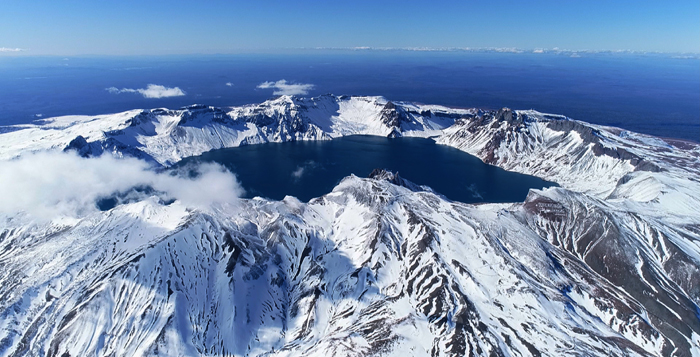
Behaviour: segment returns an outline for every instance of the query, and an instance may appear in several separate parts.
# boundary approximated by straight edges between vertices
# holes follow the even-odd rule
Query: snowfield
[[[0,170],[0,185],[27,188],[28,193],[4,191],[14,202],[0,203],[0,356],[571,356],[700,356],[700,145],[653,137],[534,111],[462,109],[389,101],[380,97],[323,96],[314,98],[282,96],[263,103],[231,108],[216,108],[196,105],[180,109],[135,110],[109,115],[48,118],[32,124],[0,128]],[[187,157],[220,148],[298,140],[327,140],[352,134],[428,137],[481,158],[484,162],[559,183],[560,187],[531,191],[524,203],[471,205],[452,201],[386,171],[377,170],[366,178],[348,176],[327,194],[304,203],[291,196],[279,201],[234,198],[238,190],[234,176],[210,167],[200,179],[172,176],[162,170]],[[143,179],[131,178],[126,186],[105,179],[97,162],[109,164],[114,157]],[[57,199],[53,173],[63,168],[80,180],[81,186],[69,186]],[[74,192],[93,192],[95,197],[113,189],[115,204],[99,210]],[[47,220],[20,203],[53,205]],[[39,157],[47,163],[23,176],[15,172]]]

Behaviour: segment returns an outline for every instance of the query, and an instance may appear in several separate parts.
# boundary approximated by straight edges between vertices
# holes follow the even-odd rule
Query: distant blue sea
[[[642,133],[700,141],[700,60],[659,55],[613,54],[583,54],[577,58],[559,54],[448,52],[371,51],[313,51],[309,50],[282,54],[255,54],[149,57],[0,57],[0,125],[27,123],[38,118],[72,114],[102,114],[138,108],[175,108],[196,103],[217,106],[227,106],[261,102],[273,96],[272,90],[255,88],[262,82],[285,79],[289,82],[314,84],[309,97],[327,93],[353,95],[381,95],[388,99],[463,107],[530,109],[559,114],[594,123],[617,126]],[[148,99],[136,93],[111,94],[106,88],[145,88],[149,83],[180,88],[187,93],[181,97]]]

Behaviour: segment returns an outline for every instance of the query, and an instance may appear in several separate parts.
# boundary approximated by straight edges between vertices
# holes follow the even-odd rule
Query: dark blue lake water
[[[216,150],[184,160],[177,166],[203,162],[216,162],[225,166],[235,173],[246,192],[246,197],[260,196],[275,199],[281,199],[288,194],[304,201],[329,193],[341,179],[351,174],[366,178],[375,168],[385,168],[398,173],[402,177],[420,185],[427,185],[450,199],[468,203],[487,202],[523,202],[530,188],[539,189],[555,185],[536,177],[506,171],[500,168],[485,164],[476,157],[450,147],[435,144],[433,140],[420,138],[399,138],[393,139],[371,136],[350,136],[327,141],[276,143],[263,144]]]
[[[139,108],[169,107],[174,108],[196,103],[217,106],[239,105],[260,102],[272,97],[272,89],[256,89],[261,82],[283,80],[316,85],[307,95],[311,96],[328,93],[352,95],[382,95],[389,99],[462,107],[530,109],[560,114],[589,122],[617,126],[644,133],[700,141],[700,60],[673,58],[669,55],[583,54],[578,58],[553,54],[531,54],[451,52],[369,51],[302,51],[283,54],[250,54],[207,56],[62,58],[58,57],[0,57],[0,125],[30,122],[40,115],[44,117],[71,114],[101,114]],[[136,93],[111,94],[105,88],[144,88],[149,84],[179,87],[187,93],[183,97],[148,99]]]

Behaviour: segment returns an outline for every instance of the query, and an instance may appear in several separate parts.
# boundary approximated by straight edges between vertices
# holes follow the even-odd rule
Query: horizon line
[[[684,58],[700,58],[700,51],[695,52],[618,49],[569,49],[556,47],[550,48],[539,47],[531,48],[507,47],[427,47],[423,46],[407,47],[383,47],[365,46],[343,47],[331,47],[318,46],[314,47],[280,47],[258,48],[242,48],[225,51],[196,52],[182,53],[142,54],[100,54],[96,53],[72,54],[32,54],[31,49],[11,48],[1,47],[9,51],[0,51],[0,57],[151,57],[174,56],[205,55],[230,55],[250,53],[268,53],[294,51],[339,51],[362,52],[454,52],[477,53],[550,54],[567,54],[571,55],[584,54],[623,54],[638,55],[642,54],[669,55],[680,55]]]

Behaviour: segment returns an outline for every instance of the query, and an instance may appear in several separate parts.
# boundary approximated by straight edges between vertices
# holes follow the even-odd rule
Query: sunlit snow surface
[[[215,356],[238,355],[301,356],[548,355],[700,355],[700,236],[700,149],[696,144],[661,139],[531,111],[456,109],[387,101],[379,97],[338,97],[300,98],[283,96],[261,104],[224,109],[196,106],[178,110],[155,109],[92,117],[62,117],[0,130],[0,158],[20,161],[32,152],[69,150],[67,155],[135,157],[163,167],[212,149],[275,141],[324,140],[352,134],[424,136],[473,154],[488,163],[557,182],[562,187],[532,192],[523,203],[471,205],[451,202],[382,171],[370,178],[347,177],[326,195],[304,204],[291,196],[279,201],[240,199],[194,207],[181,200],[164,200],[161,193],[122,203],[111,209],[45,221],[33,219],[28,212],[4,213],[0,218],[0,356],[77,356]]]

